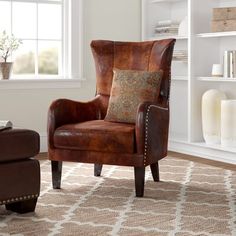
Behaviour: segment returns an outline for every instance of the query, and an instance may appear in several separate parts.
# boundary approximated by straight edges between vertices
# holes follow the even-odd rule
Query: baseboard
[[[231,152],[229,152],[213,149],[215,148],[208,148],[196,145],[196,144],[184,142],[170,141],[169,144],[169,151],[172,151],[185,154],[202,158],[226,163],[233,164],[235,165],[236,163],[235,153]]]

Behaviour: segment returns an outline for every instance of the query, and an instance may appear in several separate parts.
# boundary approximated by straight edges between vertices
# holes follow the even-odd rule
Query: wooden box
[[[229,7],[227,8],[214,8],[213,11],[213,19],[212,19],[213,21],[222,20],[231,20],[235,19],[236,21],[236,7]]]
[[[212,32],[221,32],[232,31],[236,31],[236,19],[234,20],[222,20],[212,21]]]

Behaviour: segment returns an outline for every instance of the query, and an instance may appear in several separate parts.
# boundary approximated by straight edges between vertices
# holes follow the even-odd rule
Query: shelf
[[[174,35],[159,35],[161,36],[157,36],[149,38],[149,40],[157,40],[166,39],[173,38],[177,40],[188,40],[188,36],[184,36]]]
[[[182,1],[186,1],[184,0],[154,0],[150,3],[173,3]]]
[[[236,78],[232,78],[216,77],[198,77],[197,79],[200,81],[216,82],[236,82]]]
[[[224,147],[220,144],[216,144],[212,145],[207,144],[204,142],[193,142],[195,143],[191,143],[197,146],[204,147],[217,150],[229,152],[234,153],[236,153],[236,147]]]
[[[231,31],[229,32],[219,32],[205,33],[197,34],[196,36],[200,38],[212,38],[227,37],[232,37],[236,36],[236,31]]]
[[[188,77],[186,76],[172,76],[171,80],[180,81],[188,81]]]

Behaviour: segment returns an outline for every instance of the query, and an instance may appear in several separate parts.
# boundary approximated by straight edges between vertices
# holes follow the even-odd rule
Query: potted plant
[[[17,50],[22,42],[22,41],[18,39],[12,34],[13,35],[8,35],[5,30],[0,35],[0,55],[3,60],[4,61],[0,62],[0,72],[2,79],[9,79],[12,69],[13,62],[7,62],[8,57],[10,56],[13,51]]]

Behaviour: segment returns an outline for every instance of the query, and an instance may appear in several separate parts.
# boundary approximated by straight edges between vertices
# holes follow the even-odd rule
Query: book
[[[7,129],[11,129],[13,126],[12,122],[8,120],[0,120],[0,131],[3,130]]]
[[[227,78],[236,78],[236,51],[225,51],[224,56],[224,77]]]

